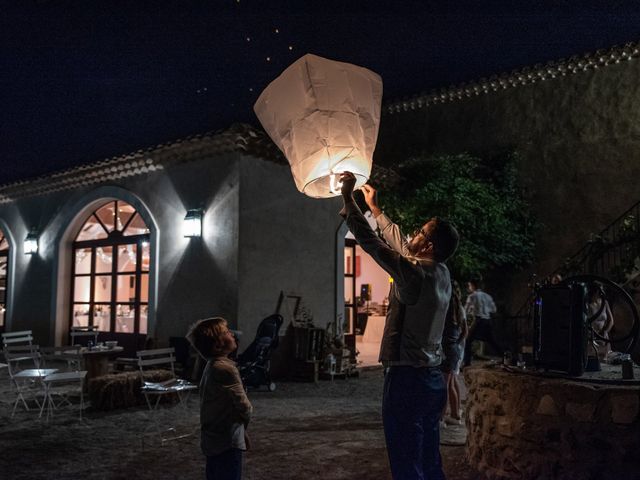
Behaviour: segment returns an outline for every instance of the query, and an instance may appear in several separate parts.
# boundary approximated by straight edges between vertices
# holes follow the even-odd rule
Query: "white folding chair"
[[[97,344],[99,332],[97,326],[75,326],[70,329],[71,345],[81,345],[85,346],[89,340],[93,341],[93,345]],[[78,343],[83,341],[85,343]]]
[[[163,348],[161,349],[145,350],[136,352],[141,378],[142,385],[141,390],[144,396],[151,415],[152,424],[160,435],[162,444],[166,441],[179,439],[192,435],[193,432],[183,435],[175,435],[176,427],[170,427],[164,429],[164,430],[172,432],[173,436],[169,438],[162,438],[163,429],[157,416],[157,411],[159,403],[163,396],[168,395],[177,395],[179,402],[179,406],[186,408],[188,398],[192,390],[198,389],[197,385],[176,377],[174,368],[175,358],[175,348]],[[157,369],[164,369],[171,373],[171,378],[161,382],[146,382],[144,376],[145,370],[150,367]],[[155,401],[151,400],[155,397]]]
[[[156,410],[163,395],[176,394],[180,404],[186,402],[191,391],[197,389],[197,386],[185,380],[176,377],[174,368],[175,358],[175,348],[162,348],[164,349],[143,350],[136,353],[142,380],[142,392],[145,397],[148,406],[150,410]],[[150,367],[164,369],[171,373],[171,378],[162,382],[148,382],[144,380],[144,373],[145,369]],[[151,397],[156,397],[155,403],[151,402]]]
[[[40,368],[41,356],[38,345],[30,344],[20,345],[10,344],[5,346],[3,352],[8,365],[8,368],[10,375],[22,370],[20,363],[32,363],[31,368]]]
[[[53,410],[58,408],[63,404],[71,406],[73,405],[70,399],[70,395],[79,393],[80,397],[79,416],[81,421],[84,407],[84,381],[88,371],[73,371],[69,372],[53,373],[44,377],[43,381],[44,385],[44,400],[40,409],[40,416],[41,418],[46,407],[46,421],[49,422],[49,417],[53,415]],[[57,406],[54,400],[54,396],[58,397],[60,403]]]
[[[32,344],[33,340],[32,330],[23,330],[25,331],[7,332],[2,334],[3,347],[10,345]]]
[[[38,394],[42,392],[40,380],[48,374],[55,373],[57,369],[40,369],[40,355],[37,345],[24,345],[20,346],[6,346],[4,352],[10,381],[15,391],[16,397],[13,407],[11,416],[14,416],[18,405],[21,403],[27,411],[30,409],[27,403],[27,398],[33,398],[40,409],[41,405],[38,399]],[[32,361],[34,368],[20,369],[16,367],[20,361],[24,362],[29,360]]]
[[[78,345],[71,346],[41,347],[40,350],[43,368],[54,362],[67,362],[67,371],[76,371],[80,370],[82,360],[82,356],[81,352],[82,346]]]

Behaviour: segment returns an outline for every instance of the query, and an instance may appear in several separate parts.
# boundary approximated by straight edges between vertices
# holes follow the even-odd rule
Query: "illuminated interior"
[[[380,345],[384,328],[390,285],[390,277],[355,241],[353,235],[349,232],[345,237],[345,248],[344,252],[345,272],[344,286],[345,298],[345,315],[344,330],[346,334],[356,334],[356,347],[359,353],[357,358],[359,366],[366,366],[377,365]],[[368,211],[366,215],[370,223],[375,227],[375,222]],[[363,285],[369,285],[363,290]]]
[[[3,329],[5,325],[7,290],[8,259],[9,251],[9,243],[3,232],[0,229],[0,329]]]
[[[147,333],[150,251],[149,230],[144,221],[132,206],[122,201],[111,201],[104,204],[89,216],[79,231],[73,244],[72,320],[71,326],[97,326],[99,331],[122,333]]]

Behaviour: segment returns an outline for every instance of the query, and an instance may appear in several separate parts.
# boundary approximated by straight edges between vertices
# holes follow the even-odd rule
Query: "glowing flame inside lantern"
[[[312,197],[321,198],[331,197],[340,194],[339,174],[350,170],[356,177],[356,188],[365,184],[371,173],[372,159],[378,132],[382,91],[382,83],[378,75],[364,68],[311,55],[305,55],[289,67],[264,90],[254,107],[255,112],[266,131],[283,152],[290,164],[292,173],[298,190]]]

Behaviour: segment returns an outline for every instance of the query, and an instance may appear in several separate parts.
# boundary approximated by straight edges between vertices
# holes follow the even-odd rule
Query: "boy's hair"
[[[198,321],[191,326],[186,336],[187,339],[201,356],[206,359],[224,352],[227,345],[227,341],[224,335],[227,329],[227,321],[221,317],[214,317],[205,319]]]
[[[444,262],[450,258],[455,252],[457,249],[459,241],[459,235],[456,229],[449,221],[436,217],[430,219],[435,223],[435,227],[430,233],[430,239],[433,244],[434,257],[437,262]]]

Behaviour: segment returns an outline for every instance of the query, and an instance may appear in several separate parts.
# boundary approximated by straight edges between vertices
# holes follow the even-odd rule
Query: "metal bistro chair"
[[[70,372],[53,373],[46,376],[43,381],[44,387],[44,400],[40,409],[40,416],[41,418],[46,407],[46,421],[49,422],[49,417],[53,415],[53,410],[59,408],[63,403],[71,407],[70,395],[79,393],[80,397],[79,416],[81,421],[84,407],[84,381],[88,371],[72,371]],[[54,399],[54,395],[58,397],[60,403],[56,405]]]
[[[88,326],[74,326],[70,328],[71,345],[78,345],[87,346],[88,341],[91,340],[95,346],[97,344],[99,332],[97,326],[93,325]]]
[[[142,392],[145,397],[148,406],[150,410],[156,410],[162,395],[177,394],[180,404],[186,402],[191,391],[197,389],[197,386],[185,380],[176,377],[174,368],[175,358],[175,348],[161,348],[163,349],[143,350],[137,352],[138,364],[142,380]],[[144,370],[149,367],[160,368],[165,369],[171,373],[172,378],[162,382],[148,382],[144,380]],[[151,402],[150,397],[156,396],[155,403]]]
[[[176,435],[176,428],[170,426],[163,430],[172,432],[174,436],[170,438],[162,438],[163,429],[157,417],[158,406],[162,397],[166,395],[177,395],[180,406],[186,408],[187,401],[191,391],[196,390],[197,386],[185,380],[176,377],[174,368],[175,358],[175,352],[174,348],[160,348],[162,349],[144,350],[136,352],[140,372],[142,385],[141,390],[144,396],[151,415],[153,426],[161,438],[162,443],[169,440],[174,440],[192,435],[191,433],[184,435]],[[144,380],[145,369],[151,367],[165,369],[171,373],[171,378],[165,381],[159,382],[148,382]],[[155,401],[151,400],[155,397]]]
[[[41,353],[38,345],[31,344],[21,345],[14,345],[10,344],[5,346],[3,351],[8,367],[10,375],[18,372],[21,370],[20,365],[21,362],[30,362],[34,365],[31,368],[39,369],[41,365]]]
[[[31,330],[23,330],[25,331],[7,332],[2,334],[3,349],[5,350],[5,358],[7,358],[6,352],[8,348],[10,353],[22,351],[26,353],[31,353],[32,349],[33,336]],[[20,361],[27,360],[32,360],[33,358],[29,356],[12,356],[12,359],[16,364],[13,369],[16,370]],[[40,367],[36,361],[35,368]],[[36,345],[35,351],[38,350]]]
[[[52,362],[67,362],[67,371],[79,371],[81,368],[82,356],[81,351],[82,347],[78,345],[67,346],[47,347],[43,347],[40,349],[43,367]]]
[[[7,364],[7,368],[11,384],[12,384],[16,394],[16,399],[14,403],[11,416],[14,416],[18,405],[21,403],[28,412],[29,408],[25,396],[32,397],[40,408],[41,406],[36,394],[40,393],[40,385],[38,381],[44,376],[49,373],[54,373],[56,369],[46,370],[40,369],[40,354],[38,350],[38,345],[20,345],[12,346],[5,346],[4,354]],[[18,363],[32,360],[34,368],[26,369],[18,369]]]
[[[16,345],[20,344],[22,345],[26,344],[31,345],[33,341],[33,336],[31,330],[23,330],[25,331],[7,332],[2,334],[3,347],[10,345]]]

